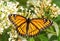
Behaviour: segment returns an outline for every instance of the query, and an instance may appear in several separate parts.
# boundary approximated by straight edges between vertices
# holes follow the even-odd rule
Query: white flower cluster
[[[56,7],[56,4],[52,4],[54,5],[50,7],[51,11],[52,11],[51,16],[52,17],[58,17],[56,16],[60,15],[60,9],[57,5]]]
[[[16,39],[18,36],[17,32],[15,32],[17,31],[13,29],[9,32],[6,33],[10,35],[9,41],[14,41],[12,40],[16,41]]]
[[[35,16],[33,13],[33,17],[39,16],[37,17],[44,16],[45,16],[46,12],[49,12],[48,15],[49,13],[51,18],[56,17],[59,15],[60,15],[60,9],[57,5],[53,3],[54,4],[50,4],[52,3],[52,0],[30,0],[26,2],[28,3],[27,6],[32,5],[35,7],[33,8],[32,8],[36,14]]]
[[[13,29],[9,32],[6,33],[10,35],[9,41],[17,41],[15,40],[20,41],[28,41],[26,39],[18,35],[16,30]],[[17,38],[18,38],[18,39],[17,40]]]
[[[10,23],[8,21],[8,15],[11,14],[16,14],[18,10],[17,5],[20,3],[16,2],[17,3],[11,2],[7,2],[5,3],[4,1],[0,1],[0,27],[1,31],[0,29],[0,34],[2,34],[3,30],[9,27]]]

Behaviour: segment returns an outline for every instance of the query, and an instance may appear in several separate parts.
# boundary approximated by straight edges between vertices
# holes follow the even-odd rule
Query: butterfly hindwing
[[[28,34],[28,36],[33,36],[38,33],[39,33],[39,31],[35,26],[35,24],[34,26],[31,22],[29,25]]]
[[[37,35],[40,31],[46,28],[52,24],[52,22],[50,20],[44,19],[35,18],[34,20],[33,18],[29,24],[28,34],[29,36],[33,36]]]
[[[11,14],[8,16],[10,21],[16,26],[16,30],[17,30],[19,34],[24,35],[26,34],[26,27],[27,23],[26,22],[26,18],[22,16],[15,14]]]
[[[25,36],[26,35],[26,31],[27,23],[25,23],[23,24],[17,28],[18,33],[21,35]]]

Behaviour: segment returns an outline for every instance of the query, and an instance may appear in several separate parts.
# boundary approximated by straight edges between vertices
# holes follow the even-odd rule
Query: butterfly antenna
[[[26,14],[26,17],[28,17],[28,14]]]

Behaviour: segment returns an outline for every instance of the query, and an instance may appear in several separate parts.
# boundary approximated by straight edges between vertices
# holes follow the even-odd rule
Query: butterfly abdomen
[[[29,26],[30,21],[31,21],[29,17],[26,21],[27,22],[26,33],[28,32]]]

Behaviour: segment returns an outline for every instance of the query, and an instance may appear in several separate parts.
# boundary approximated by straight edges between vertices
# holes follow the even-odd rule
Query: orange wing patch
[[[13,25],[14,24],[17,26],[21,25],[22,23],[26,22],[26,19],[21,16],[13,14],[9,15],[9,18],[12,23],[13,21]]]
[[[50,20],[42,19],[33,19],[31,22],[39,29],[43,29],[50,25],[51,25],[52,22]]]

